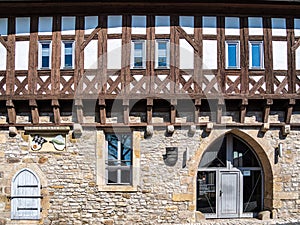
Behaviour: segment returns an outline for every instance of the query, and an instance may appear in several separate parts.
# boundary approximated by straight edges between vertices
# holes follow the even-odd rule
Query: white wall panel
[[[122,40],[120,39],[109,39],[107,42],[107,64],[108,64],[107,68],[110,69],[121,69],[121,54]]]
[[[300,70],[300,48],[297,48],[296,51],[296,58],[295,56],[296,60],[296,70]]]
[[[272,24],[272,35],[275,36],[286,36],[286,20],[283,18],[272,18],[271,22]]]
[[[186,33],[190,34],[194,34],[194,17],[192,16],[180,16],[179,21],[179,23],[183,30],[185,30]]]
[[[203,23],[203,34],[210,34],[215,35],[217,34],[216,25],[216,17],[208,16],[204,16],[202,17]]]
[[[132,16],[132,34],[146,34],[146,16]]]
[[[62,17],[62,30],[61,34],[64,35],[75,35],[75,27],[76,17],[68,16],[64,17]]]
[[[300,19],[294,19],[294,32],[295,36],[300,36]]]
[[[16,42],[15,59],[15,69],[18,70],[28,70],[28,66],[29,48],[29,41],[18,41]]]
[[[238,17],[225,17],[225,35],[238,35],[240,34],[240,30],[239,19]]]
[[[107,30],[108,34],[121,33],[122,33],[122,16],[108,16],[108,28]]]
[[[16,20],[16,35],[29,35],[30,33],[30,17],[17,17]]]
[[[85,34],[91,34],[94,29],[98,26],[98,16],[86,16],[85,19],[85,25],[84,30],[85,28]]]
[[[262,17],[249,17],[248,19],[249,35],[263,35],[263,22]]]
[[[7,52],[5,47],[1,44],[0,45],[0,70],[6,70],[6,64]]]
[[[272,42],[273,50],[273,69],[276,70],[287,70],[287,42],[285,41],[274,41]]]
[[[192,46],[184,39],[180,39],[180,68],[183,69],[193,69],[194,67],[194,50]]]
[[[7,35],[8,27],[8,19],[6,18],[0,18],[0,32],[1,36],[5,36]]]
[[[217,69],[217,41],[213,40],[203,40],[203,68],[206,69]]]
[[[170,16],[155,16],[155,33],[158,34],[170,34]]]
[[[51,35],[52,33],[52,28],[53,18],[51,17],[39,17],[39,22],[38,29],[39,35]]]
[[[98,41],[96,40],[92,40],[86,47],[84,50],[84,69],[97,69],[97,63],[98,53],[97,55],[98,49]]]

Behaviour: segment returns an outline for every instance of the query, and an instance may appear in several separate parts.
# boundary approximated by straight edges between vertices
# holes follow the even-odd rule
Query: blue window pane
[[[133,164],[131,163],[132,159],[132,149],[131,145],[132,141],[131,139],[131,135],[120,135],[121,137],[121,157],[122,165],[128,165],[126,166]]]
[[[159,42],[158,45],[158,49],[161,50],[166,50],[167,48],[167,43],[165,42]]]
[[[142,50],[143,44],[141,43],[135,43],[135,50]]]
[[[161,67],[166,67],[167,65],[167,58],[165,57],[158,57],[158,66]]]
[[[237,45],[235,44],[228,44],[228,67],[237,67],[237,56],[236,52],[238,51],[236,51]]]
[[[72,60],[73,62],[72,57],[72,51],[73,51],[72,49],[73,43],[65,43],[65,67],[72,67],[73,63]]]
[[[49,56],[42,56],[42,67],[45,68],[49,68]]]
[[[134,57],[134,67],[142,67],[143,65],[143,58],[141,57]]]
[[[42,67],[45,68],[49,68],[50,62],[50,44],[48,43],[43,43],[42,46]]]
[[[250,66],[255,67],[260,67],[261,65],[261,58],[260,51],[261,53],[260,48],[260,44],[252,44],[252,65]]]

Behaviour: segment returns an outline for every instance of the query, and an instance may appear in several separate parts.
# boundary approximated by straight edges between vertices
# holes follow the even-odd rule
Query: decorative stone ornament
[[[43,144],[47,142],[48,141],[44,138],[38,135],[35,135],[31,142],[31,149],[34,151],[39,151],[42,147]]]
[[[52,143],[55,149],[59,151],[60,151],[64,150],[65,146],[65,140],[62,135],[58,135],[49,142]]]
[[[176,147],[166,147],[166,154],[164,155],[163,156],[164,161],[167,166],[174,166],[176,163],[178,159],[178,148]]]

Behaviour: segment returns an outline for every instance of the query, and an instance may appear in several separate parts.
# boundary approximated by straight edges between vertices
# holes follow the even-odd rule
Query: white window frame
[[[249,69],[264,69],[264,50],[263,41],[249,41]],[[260,44],[260,67],[252,67],[252,44]]]
[[[51,69],[52,57],[52,41],[39,41],[39,48],[38,52],[39,50],[38,59],[38,67],[40,70],[44,70]],[[49,67],[42,67],[42,44],[49,44]]]
[[[131,45],[131,69],[145,69],[146,67],[146,41],[144,40],[132,40]],[[136,43],[141,43],[142,45],[142,66],[134,66],[135,50],[135,44],[138,44]]]
[[[106,170],[107,152],[107,146],[106,139],[104,131],[97,131],[96,146],[96,154],[97,168],[96,172],[97,174],[97,178],[96,182],[99,191],[110,192],[114,191],[129,192],[134,192],[138,191],[138,186],[140,183],[140,147],[141,133],[138,131],[134,131],[130,134],[132,134],[132,149],[131,180],[131,184],[115,184],[111,183],[107,184],[107,174]],[[106,133],[111,133],[109,129]],[[128,131],[122,132],[127,133]]]
[[[16,220],[39,220],[40,218],[41,206],[41,185],[39,177],[31,170],[27,168],[26,168],[16,173],[11,182],[11,219]],[[37,181],[34,185],[34,187],[32,183],[27,184],[23,184],[21,188],[36,188],[36,193],[28,194],[21,194],[15,189],[20,187],[17,183],[16,185],[16,180],[24,171],[31,173]],[[21,208],[29,208],[25,210],[31,210],[36,213],[31,213],[31,215],[25,215],[23,216],[18,214],[15,210],[21,210],[17,207],[21,204]],[[29,199],[37,199],[37,205],[35,205],[36,209],[31,209],[31,208],[27,206],[28,200],[25,207],[22,203]]]
[[[75,41],[62,41],[61,48],[61,69],[74,69],[75,65],[74,66],[75,60]],[[67,44],[68,43],[72,43],[72,67],[66,67],[65,64],[65,44]]]
[[[168,39],[157,39],[155,42],[155,68],[158,69],[169,69],[170,67],[170,40]],[[158,66],[158,44],[162,42],[165,43],[167,43],[167,47],[166,51],[167,57],[166,62],[167,66]]]
[[[225,42],[225,46],[226,62],[226,69],[240,69],[240,41],[236,40],[229,40]],[[235,44],[237,46],[236,49],[236,66],[234,67],[228,65],[229,61],[228,50],[228,45],[230,44]]]

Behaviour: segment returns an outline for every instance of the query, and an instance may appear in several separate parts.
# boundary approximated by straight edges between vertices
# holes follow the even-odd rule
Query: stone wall
[[[194,135],[190,135],[187,128],[176,129],[172,135],[167,135],[165,127],[155,128],[152,137],[145,137],[142,129],[140,142],[141,152],[140,184],[137,192],[103,192],[98,190],[96,183],[96,130],[85,130],[79,139],[72,139],[71,132],[67,137],[67,150],[63,152],[35,152],[29,151],[28,136],[21,130],[16,137],[9,137],[8,131],[0,131],[0,224],[50,224],[54,225],[75,224],[169,224],[195,222],[196,196],[196,171],[203,152],[214,139],[231,130],[225,128],[206,133],[198,128]],[[250,142],[256,143],[250,146],[259,146],[264,149],[265,159],[270,161],[271,171],[263,171],[269,173],[271,190],[266,190],[273,195],[272,204],[279,217],[289,217],[300,213],[299,187],[300,183],[300,160],[298,152],[300,151],[300,130],[293,130],[284,138],[279,129],[268,130],[263,136],[258,130],[245,129],[240,131],[230,131]],[[12,177],[22,168],[30,168],[39,176],[42,186],[42,212],[40,221],[10,221],[10,190]],[[178,147],[178,160],[175,166],[168,166],[164,163],[163,156],[166,152],[166,147]],[[274,161],[274,150],[280,140],[283,144],[283,155],[275,165]]]

